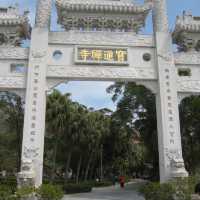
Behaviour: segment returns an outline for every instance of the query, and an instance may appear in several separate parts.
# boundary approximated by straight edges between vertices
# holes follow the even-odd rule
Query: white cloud
[[[75,82],[70,82],[66,84],[62,84],[57,87],[60,90],[64,93],[71,93],[72,95],[72,99],[81,103],[82,104],[86,105],[88,107],[94,107],[95,109],[106,108],[104,107],[114,110],[116,109],[116,105],[112,102],[111,98],[112,96],[106,92],[106,88],[112,84],[112,82],[99,82],[77,81],[73,81]]]

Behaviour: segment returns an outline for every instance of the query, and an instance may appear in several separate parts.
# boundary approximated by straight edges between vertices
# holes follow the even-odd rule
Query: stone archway
[[[147,57],[145,51],[139,53],[139,49],[134,45],[129,49],[115,46],[107,47],[99,46],[103,42],[105,46],[116,37],[125,35],[121,33],[112,34],[111,38],[108,32],[101,33],[95,32],[77,32],[51,33],[49,36],[48,26],[51,9],[51,0],[39,1],[36,22],[36,28],[33,30],[32,35],[29,61],[28,80],[28,88],[26,96],[26,111],[22,160],[25,160],[27,156],[32,159],[36,174],[36,186],[40,185],[42,181],[42,169],[43,159],[44,137],[45,105],[45,92],[46,73],[45,66],[48,66],[47,75],[52,79],[56,78],[60,79],[65,78],[69,79],[92,80],[134,80],[141,79],[142,82],[149,81],[157,81],[157,109],[159,137],[160,171],[160,177],[162,182],[177,176],[187,176],[183,162],[180,136],[177,95],[174,58],[171,49],[171,37],[168,31],[168,24],[165,1],[155,1],[153,10],[154,12],[154,38],[148,39],[150,43],[155,47],[156,55],[149,49],[151,55]],[[128,51],[132,51],[132,56],[137,54],[137,50],[140,55],[143,52],[144,65],[147,65],[149,58],[153,57],[154,69],[138,69],[138,71],[131,69],[129,72],[124,66],[129,65],[131,59]],[[61,8],[67,11],[73,2],[65,4],[63,0],[57,1],[58,13]],[[101,60],[99,52],[110,52],[108,56],[112,55],[113,61]],[[70,17],[59,12],[59,20],[61,24]],[[75,59],[73,63],[69,63],[73,51],[75,51]],[[95,43],[91,38],[96,38],[97,46],[90,46],[91,42]],[[138,15],[132,3],[132,14]],[[55,57],[59,51],[59,59],[52,60],[51,56]],[[75,46],[71,45],[72,41],[78,41],[80,42]],[[114,60],[115,55],[121,55],[120,60]],[[147,10],[151,8],[151,4],[145,3]],[[92,30],[92,25],[87,25],[83,27]],[[64,25],[68,31],[72,28],[69,25]],[[101,64],[105,67],[96,66],[92,67],[90,64],[96,65]],[[94,60],[88,55],[95,53]],[[114,28],[121,30],[121,24]],[[145,15],[141,14],[142,19],[145,20]],[[144,42],[139,44],[145,48]],[[124,43],[120,38],[119,42],[124,45]],[[88,8],[93,12],[93,7]],[[72,26],[76,23],[72,20]],[[112,65],[116,67],[110,67],[106,65]],[[119,1],[120,5],[125,2]],[[128,37],[122,40],[127,41]],[[107,5],[103,8],[107,10]],[[132,23],[137,22],[133,19]],[[31,119],[33,115],[35,120]],[[65,66],[67,62],[69,66]],[[115,10],[110,11],[115,13]],[[28,148],[26,146],[33,146]]]
[[[93,1],[88,5],[83,2],[81,5],[77,5],[76,1],[61,0],[57,0],[56,4],[58,12],[59,22],[65,29],[65,31],[59,32],[53,32],[49,30],[49,24],[51,12],[51,0],[38,0],[38,7],[36,17],[36,24],[32,31],[30,48],[13,47],[13,42],[9,43],[10,46],[0,48],[0,64],[4,66],[0,72],[0,88],[19,89],[23,90],[26,95],[25,102],[26,100],[24,127],[22,162],[27,163],[34,173],[33,180],[34,185],[38,187],[42,182],[42,175],[45,121],[46,92],[51,86],[64,80],[88,80],[135,81],[145,85],[156,93],[157,99],[157,112],[159,136],[160,169],[161,183],[175,177],[187,176],[184,166],[182,154],[178,108],[178,96],[182,93],[200,93],[200,85],[198,65],[200,64],[200,59],[196,42],[200,41],[197,37],[190,45],[191,35],[187,31],[191,29],[199,32],[196,28],[199,22],[190,14],[184,13],[183,17],[177,18],[176,27],[173,36],[174,42],[181,46],[183,44],[186,50],[197,50],[191,51],[174,53],[172,50],[172,37],[169,31],[166,4],[165,0],[144,1],[146,2],[139,6],[129,1],[124,0],[116,1],[109,0],[101,5],[100,1]],[[19,41],[21,35],[29,37],[29,27],[27,21],[27,12],[22,16],[16,12],[16,15],[24,19],[18,23],[13,22],[16,32],[13,36]],[[153,10],[153,16],[154,34],[149,36],[141,35],[137,33],[144,24],[147,15],[150,10]],[[27,72],[17,74],[10,71],[10,66],[14,63],[28,65]],[[185,76],[185,68],[190,69],[191,73],[190,77],[184,77],[178,76],[181,74]],[[87,8],[94,14],[92,20],[88,15]],[[22,170],[22,179],[30,173]],[[10,18],[10,8],[3,11]],[[187,37],[183,40],[176,40],[181,37],[183,32]],[[25,29],[19,31],[18,26],[20,23]],[[108,14],[106,18],[102,18],[102,12]],[[79,10],[83,11],[83,16],[79,15]],[[184,73],[178,73],[176,73],[184,68]],[[7,19],[3,19],[5,24],[8,24]],[[71,11],[75,17],[71,18]],[[131,16],[131,21],[126,20]],[[6,29],[10,31],[9,25]],[[112,16],[117,16],[114,20]],[[104,52],[100,56],[99,52]],[[122,15],[126,18],[121,19]],[[119,23],[116,19],[120,18]],[[52,58],[56,56],[56,60]]]

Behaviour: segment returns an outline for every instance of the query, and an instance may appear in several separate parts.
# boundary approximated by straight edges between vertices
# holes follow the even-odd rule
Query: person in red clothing
[[[121,188],[124,188],[125,184],[125,177],[124,176],[120,176],[119,179],[120,184]]]

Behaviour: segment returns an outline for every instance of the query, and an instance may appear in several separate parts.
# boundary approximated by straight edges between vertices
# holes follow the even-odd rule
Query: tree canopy
[[[143,86],[139,86],[134,83],[115,83],[106,90],[112,95],[113,101],[117,103],[117,107],[116,111],[112,111],[106,108],[98,110],[92,108],[88,108],[80,103],[72,101],[70,94],[63,94],[57,90],[53,90],[47,97],[46,124],[44,161],[44,178],[53,182],[58,179],[62,179],[69,182],[72,178],[76,182],[99,178],[109,178],[115,174],[117,175],[121,174],[139,177],[148,175],[148,178],[159,179],[157,128],[155,95]],[[20,164],[24,109],[24,103],[21,98],[14,94],[3,92],[0,97],[0,170],[5,170],[13,174],[20,170]],[[180,113],[181,129],[183,148],[183,153],[187,169],[192,174],[198,173],[200,164],[200,160],[199,156],[200,148],[199,144],[200,140],[200,127],[199,123],[200,117],[200,96],[192,96],[183,100],[180,105]]]

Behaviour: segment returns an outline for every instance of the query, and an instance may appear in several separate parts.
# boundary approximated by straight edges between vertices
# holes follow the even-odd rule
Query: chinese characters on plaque
[[[118,65],[128,65],[128,52],[127,48],[108,48],[96,47],[92,48],[92,47],[87,48],[81,47],[76,47],[76,63],[83,64],[91,64]]]

